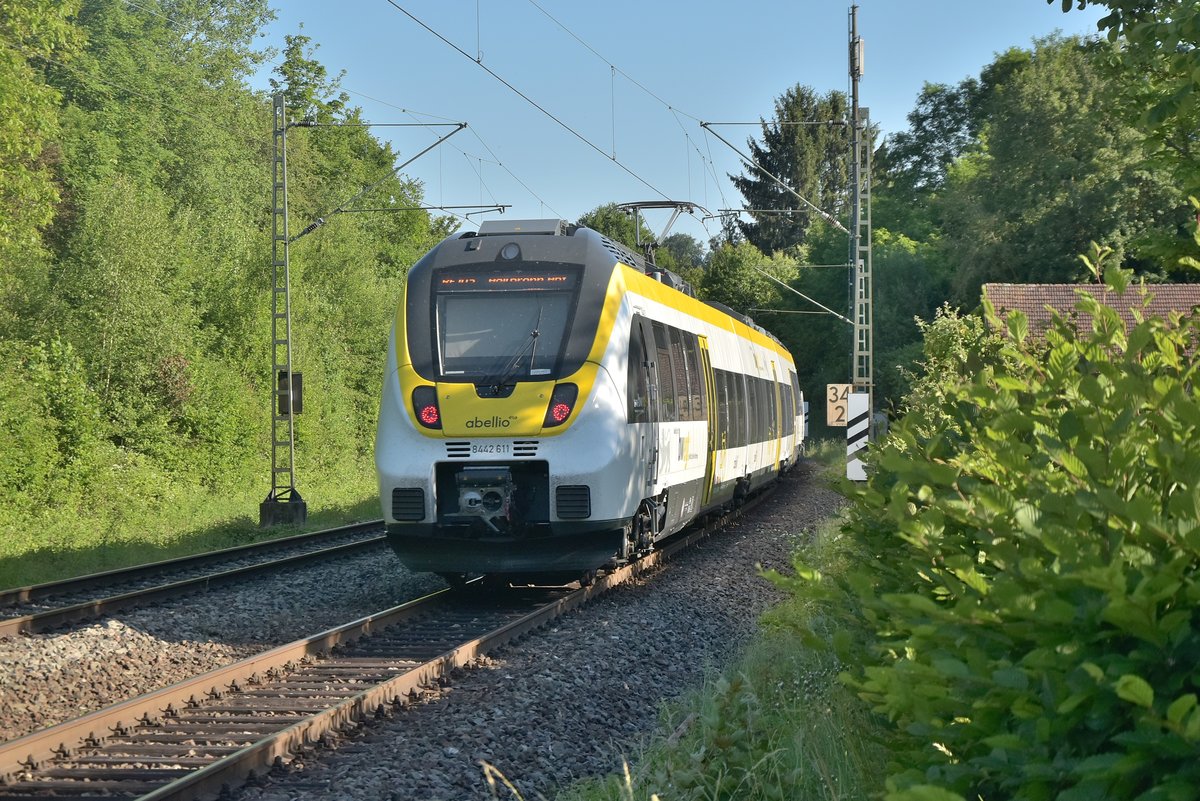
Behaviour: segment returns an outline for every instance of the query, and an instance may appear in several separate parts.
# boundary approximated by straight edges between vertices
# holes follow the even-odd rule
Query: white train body
[[[392,545],[408,567],[456,576],[470,573],[553,574],[592,570],[646,548],[707,512],[736,501],[796,462],[803,441],[803,404],[791,356],[776,339],[730,310],[697,301],[671,273],[647,274],[640,258],[591,230],[554,222],[521,221],[444,241],[412,269],[390,342],[376,446],[382,507]]]

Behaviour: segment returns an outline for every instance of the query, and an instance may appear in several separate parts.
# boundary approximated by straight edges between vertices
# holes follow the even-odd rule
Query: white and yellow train
[[[412,267],[390,341],[376,445],[381,504],[391,545],[408,568],[440,573],[453,582],[473,573],[570,578],[644,551],[701,515],[737,501],[796,463],[804,436],[801,394],[792,357],[776,338],[729,308],[696,300],[686,284],[595,231],[555,220],[484,223],[479,232],[448,237]]]

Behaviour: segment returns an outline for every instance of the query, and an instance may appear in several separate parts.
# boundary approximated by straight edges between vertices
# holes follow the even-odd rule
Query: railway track
[[[425,688],[444,681],[450,672],[556,618],[642,573],[727,524],[728,515],[686,533],[640,560],[605,574],[586,587],[520,590],[496,595],[468,588],[464,591],[444,590],[151,693],[0,745],[0,801],[43,797],[176,799],[215,798],[224,788],[279,765],[330,736],[404,704]]]
[[[39,633],[72,623],[91,620],[153,601],[182,596],[205,589],[243,580],[253,575],[383,547],[385,541],[382,520],[331,529],[63,580],[0,591],[0,637],[26,633]]]

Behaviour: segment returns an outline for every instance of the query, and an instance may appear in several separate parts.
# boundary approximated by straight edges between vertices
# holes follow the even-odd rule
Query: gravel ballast
[[[449,686],[385,721],[374,721],[336,747],[296,761],[283,775],[271,775],[258,787],[244,788],[235,795],[241,801],[297,801],[304,799],[381,799],[435,801],[491,798],[480,763],[492,764],[528,799],[553,796],[554,790],[576,779],[619,771],[628,746],[655,730],[661,703],[699,686],[709,672],[729,663],[756,631],[758,616],[781,597],[758,573],[757,565],[787,569],[793,552],[818,523],[836,513],[842,500],[804,465],[782,481],[778,491],[739,522],[642,580],[605,597],[479,662],[478,668],[455,675]],[[499,798],[513,797],[501,786]]]
[[[444,588],[443,580],[428,574],[411,574],[386,547],[375,552],[291,569],[265,577],[129,611],[86,625],[49,633],[0,638],[0,739],[9,740],[237,661],[260,652]]]
[[[387,720],[373,721],[334,749],[317,750],[261,783],[235,792],[240,801],[282,801],[286,799],[490,799],[480,762],[494,764],[529,800],[581,777],[614,772],[630,744],[654,730],[662,702],[700,685],[706,674],[730,662],[755,631],[759,614],[779,599],[775,590],[758,575],[757,566],[787,568],[791,554],[818,523],[835,513],[842,500],[806,465],[784,478],[775,494],[737,523],[647,577],[606,596],[455,675],[450,684]],[[128,613],[65,632],[0,639],[0,722],[8,740],[422,595],[445,585],[435,576],[408,573],[388,551],[308,567]]]

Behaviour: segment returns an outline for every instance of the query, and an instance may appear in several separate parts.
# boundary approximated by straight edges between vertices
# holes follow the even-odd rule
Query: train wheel
[[[654,527],[653,520],[654,511],[648,503],[644,502],[634,520],[633,535],[635,552],[640,554],[649,552],[652,548]]]
[[[620,559],[625,562],[631,561],[641,554],[648,553],[653,548],[653,539],[654,525],[653,521],[654,507],[650,501],[643,501],[625,532],[621,548]]]
[[[744,504],[748,497],[750,492],[750,481],[748,477],[744,477],[736,481],[734,493],[734,507],[739,508]]]
[[[630,562],[635,556],[637,551],[639,521],[640,515],[635,515],[633,520],[625,531],[621,546],[620,559],[618,564]]]

